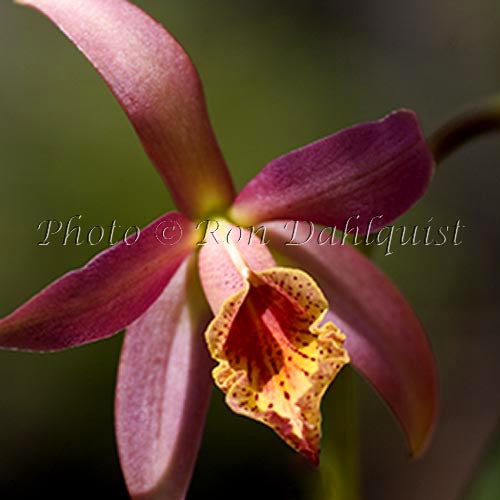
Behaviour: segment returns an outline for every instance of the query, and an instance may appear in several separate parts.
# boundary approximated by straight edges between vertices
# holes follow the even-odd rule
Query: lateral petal
[[[150,305],[157,299],[182,261],[194,250],[194,226],[183,214],[171,212],[158,219],[140,232],[136,242],[132,244],[123,241],[97,255],[84,267],[70,272],[61,277],[6,317],[0,320],[0,348],[40,351],[53,351],[77,346],[111,336],[126,327],[147,310]],[[158,240],[158,229],[168,227],[176,231],[177,243],[165,245]],[[127,241],[133,242],[133,235]]]
[[[300,220],[337,227],[342,232],[349,223],[351,228],[357,227],[360,233],[375,231],[388,224],[411,207],[423,194],[432,176],[434,162],[419,125],[416,115],[412,111],[401,110],[392,113],[381,120],[356,125],[273,160],[239,193],[231,210],[231,217],[240,224],[249,225],[267,220],[287,219]]]

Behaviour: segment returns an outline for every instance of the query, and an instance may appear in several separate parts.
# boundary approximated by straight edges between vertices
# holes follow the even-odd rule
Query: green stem
[[[497,500],[500,495],[500,477],[498,473],[500,469],[500,420],[496,428],[489,439],[487,447],[469,480],[464,492],[460,497],[463,500]]]
[[[500,97],[496,96],[481,103],[453,118],[447,122],[428,138],[428,143],[437,163],[439,163],[464,144],[477,137],[486,133],[500,130]]]
[[[323,403],[323,413],[324,431],[322,440],[321,463],[317,473],[316,490],[315,500],[360,500],[360,473],[358,403],[356,377],[351,367],[347,366],[341,373],[333,384]]]

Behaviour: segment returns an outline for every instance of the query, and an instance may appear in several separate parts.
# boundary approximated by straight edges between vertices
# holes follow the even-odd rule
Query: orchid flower
[[[300,219],[319,225],[342,226],[355,214],[358,226],[367,229],[370,220],[381,215],[370,228],[374,232],[410,208],[424,194],[435,165],[414,112],[399,110],[380,120],[354,126],[273,160],[237,196],[210,124],[200,81],[194,66],[181,46],[163,27],[127,0],[20,0],[47,15],[86,56],[106,82],[133,125],[149,157],[173,195],[179,211],[168,213],[142,230],[136,244],[118,243],[95,257],[84,267],[66,274],[0,321],[0,348],[46,352],[69,348],[102,339],[126,329],[116,388],[116,433],[122,468],[130,494],[137,498],[184,498],[199,448],[212,384],[210,372],[232,410],[268,425],[289,445],[317,464],[321,429],[320,398],[343,366],[350,361],[387,402],[406,434],[412,453],[419,454],[427,443],[436,419],[437,384],[434,360],[421,324],[399,291],[367,258],[348,245],[319,245],[314,237],[304,245],[284,245],[290,235],[285,222]],[[269,247],[255,238],[218,238],[209,232],[201,243],[197,226],[210,219],[232,230],[266,222]],[[158,240],[158,227],[167,227],[178,233],[173,244]],[[294,266],[278,265],[282,257]]]

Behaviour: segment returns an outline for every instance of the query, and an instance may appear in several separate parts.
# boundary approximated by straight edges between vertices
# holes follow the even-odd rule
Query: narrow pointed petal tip
[[[54,282],[8,316],[0,320],[0,348],[39,351],[53,351],[77,346],[111,336],[126,327],[147,310],[161,293],[180,264],[194,249],[194,226],[184,215],[173,212],[160,218],[139,232],[136,239],[133,235],[126,241],[122,241],[98,255],[82,268],[69,272]],[[158,238],[158,228],[162,230],[166,227],[176,228],[176,242],[165,245],[165,241]]]
[[[19,0],[21,4],[33,7],[51,19],[88,59],[108,85],[129,118],[150,158],[171,191],[179,209],[194,218],[228,207],[234,197],[234,190],[230,176],[212,130],[199,77],[190,59],[181,46],[162,26],[134,5],[125,0]]]
[[[182,264],[162,294],[149,310],[127,329],[121,357],[117,384],[115,412],[117,441],[122,468],[130,495],[135,499],[157,499],[181,500],[185,498],[199,449],[212,386],[210,372],[212,365],[203,336],[203,331],[210,319],[211,313],[196,278],[194,258]]]
[[[421,324],[411,307],[393,284],[365,257],[348,244],[342,245],[337,241],[335,245],[321,245],[317,243],[318,230],[307,244],[294,246],[284,245],[289,239],[289,231],[284,229],[285,222],[266,223],[268,236],[274,248],[296,265],[316,277],[330,304],[326,319],[337,325],[346,336],[345,345],[354,366],[376,390],[385,401],[398,420],[406,436],[412,456],[417,457],[424,452],[430,441],[437,420],[439,392],[436,364],[430,345]],[[309,226],[299,228],[298,237],[305,237],[309,232]]]
[[[204,289],[216,315],[205,333],[211,355],[219,363],[212,373],[216,384],[226,395],[226,403],[235,412],[261,422],[273,429],[283,440],[313,463],[318,465],[321,428],[320,403],[326,389],[350,358],[343,346],[344,336],[332,322],[320,324],[328,308],[328,303],[319,288],[307,274],[299,270],[276,267],[264,246],[235,245],[231,251],[226,250],[227,244],[205,246],[201,251],[199,259],[200,275]],[[237,259],[230,255],[233,250],[241,254]],[[252,261],[257,268],[244,267]],[[211,265],[217,255],[217,269]],[[264,254],[259,260],[255,254]],[[222,287],[224,298],[219,294]]]
[[[231,217],[240,224],[248,225],[267,220],[305,220],[329,226],[335,226],[340,230],[357,227],[360,234],[376,231],[391,222],[411,207],[425,192],[434,171],[434,160],[425,140],[415,113],[407,110],[398,110],[378,121],[363,123],[341,131],[276,159],[267,165],[238,195],[231,210]]]

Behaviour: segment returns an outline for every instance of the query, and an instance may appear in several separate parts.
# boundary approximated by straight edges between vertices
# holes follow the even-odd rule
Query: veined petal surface
[[[18,0],[19,3],[31,6],[48,16],[85,55],[106,82],[131,121],[147,153],[171,191],[179,209],[194,218],[227,207],[234,197],[232,182],[209,121],[201,83],[192,62],[179,43],[158,23],[133,4],[125,0]]]

